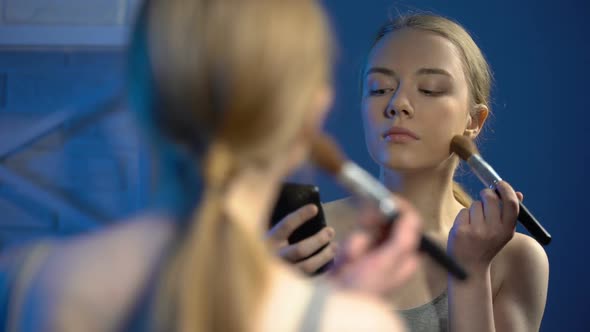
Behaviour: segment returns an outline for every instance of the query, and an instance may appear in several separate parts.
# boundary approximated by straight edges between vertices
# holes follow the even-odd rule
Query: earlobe
[[[474,115],[472,114],[468,114],[467,119],[466,129],[464,131],[463,135],[470,138],[475,138],[476,134],[477,126],[474,127],[474,123],[475,124],[478,122],[474,121]]]
[[[477,136],[478,130],[476,129],[466,129],[463,135],[473,139]]]

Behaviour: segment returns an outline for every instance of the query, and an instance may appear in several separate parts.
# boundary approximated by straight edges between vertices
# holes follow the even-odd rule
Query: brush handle
[[[461,266],[438,245],[428,237],[422,233],[418,250],[427,254],[437,263],[447,270],[452,275],[459,280],[467,280],[467,273]],[[376,245],[383,243],[387,238],[390,232],[392,225],[399,216],[398,211],[394,214],[389,216],[379,232],[378,237],[376,241]]]
[[[542,245],[547,245],[551,242],[552,238],[551,236],[544,228],[540,223],[525,206],[522,202],[519,202],[519,213],[517,219],[525,228],[530,233],[532,237]],[[497,189],[495,191],[498,197],[502,197]]]
[[[425,235],[422,235],[420,243],[419,250],[424,252],[428,254],[434,261],[443,267],[458,280],[467,280],[467,272],[450,256],[439,246],[433,241]]]
[[[551,235],[547,232],[539,222],[525,206],[522,202],[519,202],[519,209],[518,220],[538,242],[542,245],[548,245],[552,239]]]
[[[395,201],[391,197],[391,192],[381,183],[369,173],[351,161],[347,161],[342,166],[337,176],[337,178],[342,185],[357,196],[367,198],[376,203],[381,215],[385,216],[385,221],[376,231],[373,247],[376,247],[386,241],[391,232],[391,228],[395,221],[399,217],[400,213]],[[446,269],[455,277],[460,280],[466,279],[467,275],[464,269],[440,247],[430,239],[422,235],[420,242],[419,250],[424,252],[431,256],[432,259]]]
[[[495,189],[498,183],[503,180],[494,170],[479,154],[472,154],[466,161],[476,175],[486,187],[494,189],[497,195],[501,197],[499,190]],[[519,201],[519,209],[518,220],[541,245],[548,245],[551,241],[551,236],[543,227],[527,208]]]

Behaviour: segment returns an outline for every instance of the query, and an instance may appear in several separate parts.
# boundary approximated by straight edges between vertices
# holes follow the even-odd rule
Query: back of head
[[[246,331],[252,328],[251,323],[266,282],[267,258],[263,244],[225,216],[221,202],[225,186],[241,168],[269,163],[299,135],[309,112],[314,94],[329,81],[330,38],[321,9],[311,0],[285,1],[257,0],[147,0],[138,18],[130,53],[130,97],[134,108],[153,138],[160,142],[156,148],[187,151],[201,168],[205,187],[200,204],[167,271],[159,296],[159,328],[170,330],[172,325],[181,331]]]
[[[321,13],[313,1],[259,1],[152,0],[147,2],[139,21],[145,30],[148,60],[144,67],[135,69],[150,72],[154,80],[151,90],[154,99],[150,109],[143,109],[151,125],[167,137],[187,146],[202,157],[213,141],[222,142],[236,155],[245,160],[267,158],[283,148],[301,126],[311,95],[329,79],[329,39]]]

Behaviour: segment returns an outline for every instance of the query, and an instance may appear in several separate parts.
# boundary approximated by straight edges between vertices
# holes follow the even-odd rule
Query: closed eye
[[[385,94],[390,92],[394,90],[395,89],[389,88],[385,88],[387,89],[371,89],[370,91],[370,95],[373,96],[378,96],[385,95]]]
[[[440,91],[436,91],[425,89],[419,89],[420,92],[425,95],[430,96],[437,96],[442,94],[444,93]]]

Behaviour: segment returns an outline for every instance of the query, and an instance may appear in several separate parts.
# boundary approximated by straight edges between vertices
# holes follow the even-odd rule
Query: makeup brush
[[[451,151],[455,153],[469,165],[471,169],[484,185],[495,190],[499,196],[499,193],[495,186],[502,180],[492,167],[481,157],[473,141],[467,137],[460,135],[456,135],[451,142]],[[543,227],[526,207],[519,201],[519,209],[518,220],[541,245],[548,245],[551,241],[551,236]]]
[[[388,189],[369,173],[353,162],[347,159],[338,146],[330,137],[324,135],[319,137],[313,142],[311,152],[311,159],[316,166],[333,176],[350,192],[360,197],[376,203],[377,208],[384,218],[385,223],[380,231],[379,237],[376,241],[375,245],[382,243],[388,236],[390,228],[394,221],[398,218],[400,213],[391,193]],[[428,237],[423,234],[420,240],[419,250],[424,252],[431,256],[432,259],[443,267],[456,278],[460,280],[465,280],[467,275],[464,269],[440,247]]]

